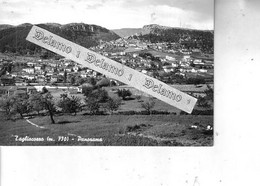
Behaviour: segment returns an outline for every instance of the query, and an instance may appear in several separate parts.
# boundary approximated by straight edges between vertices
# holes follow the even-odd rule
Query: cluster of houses
[[[13,72],[8,72],[0,78],[0,85],[4,86],[6,85],[10,85],[23,86],[29,83],[33,85],[43,85],[59,83],[63,83],[69,81],[70,77],[78,77],[85,78],[89,76],[92,77],[96,77],[98,73],[90,69],[83,68],[81,65],[74,62],[70,60],[65,59],[55,60],[53,59],[49,60],[35,59],[36,60],[25,63],[17,61],[8,62],[15,66],[21,66],[16,70],[11,71]],[[1,64],[5,63],[4,60]],[[23,63],[21,64],[18,63]]]
[[[151,43],[142,41],[131,37],[127,38],[120,38],[120,39],[108,42],[101,42],[98,46],[90,48],[90,49],[118,62],[128,66],[150,76],[163,80],[160,76],[172,73],[177,73],[181,76],[186,77],[189,75],[197,75],[199,74],[206,77],[210,77],[213,82],[213,71],[214,65],[213,60],[213,56],[206,56],[198,49],[188,50],[175,43],[168,43],[164,42],[160,43]],[[102,75],[96,72],[70,60],[64,58],[56,60],[57,59],[45,59],[33,58],[33,60],[24,61],[5,59],[1,59],[0,64],[0,68],[1,70],[4,63],[10,63],[14,66],[19,66],[16,70],[8,71],[0,77],[0,86],[12,86],[25,87],[29,84],[35,86],[44,86],[62,84],[64,87],[65,83],[69,86],[74,85],[80,86],[82,82],[75,83],[75,81],[89,77],[93,77],[97,80],[101,79]],[[10,93],[14,88],[9,89],[6,87],[3,91]],[[140,54],[150,53],[152,55],[144,56]],[[18,92],[25,91],[23,87]]]
[[[156,43],[144,42],[137,39],[129,38],[120,38],[120,39],[113,41],[103,43],[95,47],[92,47],[91,49],[105,56],[115,60],[130,67],[135,69],[148,75],[153,76],[155,69],[159,74],[175,72],[177,67],[180,75],[185,76],[186,74],[193,73],[212,76],[213,80],[213,70],[214,68],[213,55],[203,56],[199,49],[186,49],[175,43],[168,43],[164,42],[160,43]],[[139,55],[141,53],[147,53],[145,52],[152,53],[156,60],[149,58],[144,58]],[[115,50],[117,47],[118,51]],[[169,49],[169,44],[171,46]]]

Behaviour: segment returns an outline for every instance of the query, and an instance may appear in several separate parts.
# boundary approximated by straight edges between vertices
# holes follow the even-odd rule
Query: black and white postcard
[[[213,146],[214,122],[214,0],[187,1],[177,0],[143,0],[139,1],[117,0],[61,0],[49,1],[45,0],[37,1],[30,0],[22,1],[18,0],[6,1],[2,0],[0,7],[0,145],[5,146]]]

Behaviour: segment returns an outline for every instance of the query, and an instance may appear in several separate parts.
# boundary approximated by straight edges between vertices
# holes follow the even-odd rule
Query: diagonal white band
[[[65,57],[83,65],[85,67],[87,67],[103,74],[111,78],[115,79],[131,86],[163,101],[188,113],[191,113],[196,103],[197,99],[170,86],[154,78],[148,76],[131,68],[112,60],[92,51],[72,42],[65,39],[37,26],[33,26],[26,39],[27,40],[33,43]]]

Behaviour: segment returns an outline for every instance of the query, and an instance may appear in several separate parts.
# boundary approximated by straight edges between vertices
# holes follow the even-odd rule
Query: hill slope
[[[140,34],[142,32],[142,28],[124,28],[120,29],[117,29],[111,30],[121,37],[125,37],[137,34]]]
[[[105,28],[95,25],[90,25],[82,23],[73,23],[62,25],[55,23],[47,23],[45,24],[40,24],[36,25],[62,37],[76,43],[88,48],[99,44],[100,40],[105,41],[109,41],[114,40],[119,38],[119,36],[113,32]],[[39,47],[25,40],[32,26],[29,22],[21,25],[11,27],[0,30],[0,52],[6,52],[4,51],[13,52],[18,52],[22,54],[29,52],[37,52],[41,50]]]
[[[13,27],[12,25],[4,24],[0,24],[0,30],[2,30]]]
[[[177,43],[182,44],[180,45],[185,45],[185,48],[195,49],[195,48],[207,53],[213,53],[214,51],[213,47],[214,43],[214,31],[212,30],[199,30],[182,28],[178,28],[163,26],[155,24],[150,24],[152,25],[146,25],[142,27],[144,28],[128,28],[118,29],[112,30],[117,34],[122,37],[129,37],[131,36],[137,39],[154,43],[162,42]]]
[[[199,30],[180,28],[167,27],[154,24],[152,25],[145,25],[142,30],[141,34],[139,35],[139,39],[149,41],[153,43],[164,42],[174,43],[178,43],[183,46],[187,49],[199,49],[203,52],[208,53],[213,53],[214,51],[214,31],[210,30]]]

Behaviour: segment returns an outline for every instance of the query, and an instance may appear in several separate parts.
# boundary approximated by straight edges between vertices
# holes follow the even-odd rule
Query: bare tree
[[[56,111],[55,104],[53,100],[53,96],[48,92],[44,94],[43,95],[41,101],[43,104],[45,108],[49,113],[52,124],[55,124],[54,115]]]
[[[145,109],[150,116],[151,112],[155,105],[155,101],[153,99],[149,98],[149,100],[144,102],[145,103],[141,103],[141,107]]]
[[[119,99],[117,99],[109,98],[106,104],[105,105],[105,109],[109,111],[110,114],[113,114],[113,112],[118,110],[121,104],[121,100]]]

